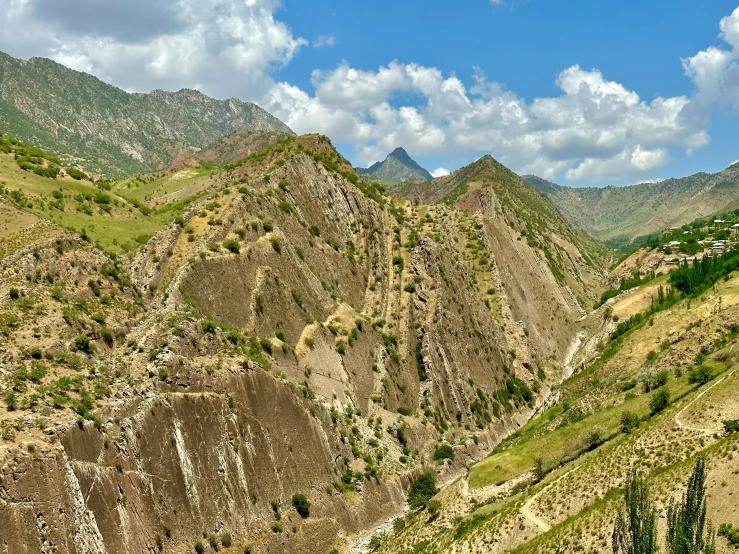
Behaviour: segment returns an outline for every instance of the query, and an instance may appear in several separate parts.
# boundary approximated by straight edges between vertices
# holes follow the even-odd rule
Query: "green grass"
[[[183,179],[173,178],[177,173],[167,175],[157,179],[149,181],[142,179],[136,178],[119,181],[113,184],[113,192],[124,198],[129,198],[149,204],[151,201],[163,196],[175,193],[196,182],[214,173],[214,170],[201,168],[188,168],[184,170],[194,175]]]
[[[620,418],[622,413],[627,410],[640,416],[647,416],[649,412],[649,402],[653,393],[635,395],[635,397],[591,414],[581,421],[549,431],[548,427],[554,419],[562,413],[562,405],[555,406],[522,428],[513,438],[520,441],[509,447],[504,443],[496,449],[492,455],[472,467],[470,471],[469,481],[470,487],[477,488],[510,480],[525,473],[533,468],[537,457],[544,458],[546,466],[550,467],[556,464],[557,460],[574,458],[583,452],[581,435],[598,426],[603,428],[605,437],[615,437],[620,431]],[[681,398],[693,388],[686,375],[668,382],[671,399]],[[626,393],[620,393],[619,397],[624,397]]]
[[[147,216],[114,191],[104,191],[91,182],[64,178],[55,179],[45,178],[20,169],[10,155],[0,155],[0,183],[8,192],[21,191],[25,197],[26,203],[20,207],[42,218],[50,220],[72,231],[84,234],[106,251],[113,253],[119,253],[138,248],[141,244],[135,239],[155,234],[183,211],[187,203],[181,201],[164,207]],[[95,196],[102,193],[109,197],[110,203],[106,205],[95,202]],[[54,192],[63,194],[61,201],[53,196]],[[79,195],[86,196],[91,199],[78,202]],[[84,207],[89,213],[79,212],[78,207]],[[103,210],[104,206],[109,207],[110,213]]]

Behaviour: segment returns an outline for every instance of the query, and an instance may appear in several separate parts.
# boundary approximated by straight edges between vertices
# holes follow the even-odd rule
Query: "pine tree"
[[[632,468],[627,477],[624,492],[625,508],[620,511],[617,517],[612,537],[614,554],[655,554],[657,550],[657,542],[656,529],[657,523],[656,510],[652,502],[648,482]]]
[[[707,475],[705,458],[701,456],[697,460],[694,470],[688,482],[688,488],[680,502],[671,502],[668,511],[667,549],[668,554],[715,554],[715,535],[710,523],[706,526],[706,479]]]

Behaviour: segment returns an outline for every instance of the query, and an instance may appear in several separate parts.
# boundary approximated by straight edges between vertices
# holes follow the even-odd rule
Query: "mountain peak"
[[[368,168],[357,168],[357,172],[371,175],[378,179],[391,182],[400,182],[412,180],[418,180],[429,181],[433,178],[429,172],[412,159],[405,149],[401,147],[398,147],[390,153],[383,162],[377,162]]]

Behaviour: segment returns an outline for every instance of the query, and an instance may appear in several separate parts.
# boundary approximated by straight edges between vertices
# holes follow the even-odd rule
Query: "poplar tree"
[[[649,485],[645,478],[638,474],[635,469],[631,469],[627,477],[624,489],[624,496],[625,506],[619,511],[612,536],[614,554],[655,554],[657,550],[657,514],[650,495]]]
[[[687,489],[680,502],[671,501],[668,509],[667,554],[715,554],[715,536],[711,524],[706,525],[706,482],[707,474],[705,457],[699,456],[689,480]]]

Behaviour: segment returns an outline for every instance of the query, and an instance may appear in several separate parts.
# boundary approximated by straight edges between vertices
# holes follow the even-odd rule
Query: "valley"
[[[665,547],[685,485],[705,460],[706,519],[717,531],[715,553],[734,553],[739,522],[739,402],[739,255],[733,193],[735,164],[722,173],[621,188],[569,189],[532,176],[521,177],[489,155],[436,179],[400,148],[366,170],[355,168],[324,134],[298,134],[254,104],[216,100],[194,92],[131,94],[43,59],[23,60],[0,56],[0,327],[0,554],[209,554],[213,552],[248,554],[433,554],[611,552],[631,482],[650,488],[657,544]],[[61,99],[37,84],[47,78],[74,84]],[[58,106],[82,103],[83,92],[99,100],[84,117]]]

